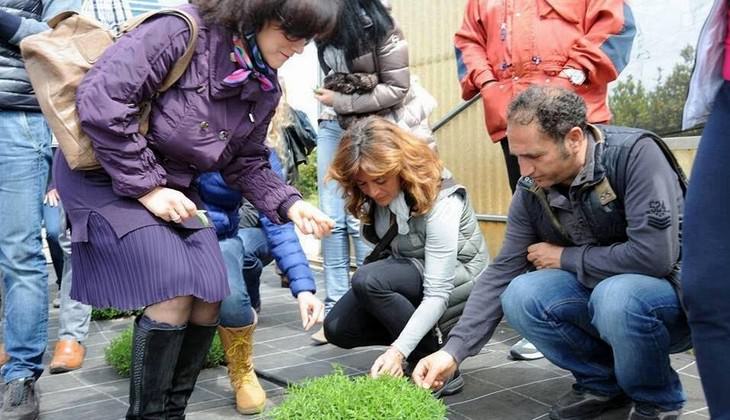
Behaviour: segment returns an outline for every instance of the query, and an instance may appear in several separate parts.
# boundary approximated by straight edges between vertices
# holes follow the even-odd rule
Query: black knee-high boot
[[[167,414],[169,420],[185,419],[184,414],[188,400],[194,389],[197,378],[205,363],[209,349],[216,331],[216,325],[204,326],[188,324],[175,369],[167,405]]]
[[[178,358],[185,334],[185,326],[172,326],[165,324],[157,324],[149,319],[142,321],[143,314],[135,320],[130,375],[130,393],[129,398],[130,406],[126,416],[127,420],[167,419],[167,402],[172,383],[173,374]]]

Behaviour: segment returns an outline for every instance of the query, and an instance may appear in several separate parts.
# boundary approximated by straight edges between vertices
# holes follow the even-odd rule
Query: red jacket
[[[461,29],[454,35],[462,97],[467,100],[481,91],[484,103],[486,125],[492,140],[497,142],[506,136],[506,109],[512,99],[532,84],[552,84],[573,89],[585,99],[588,110],[588,121],[592,123],[608,122],[612,117],[607,104],[607,84],[615,79],[628,62],[633,41],[636,32],[632,12],[624,0],[468,0]],[[574,86],[566,79],[557,75],[566,67],[583,70],[587,77],[582,85]]]

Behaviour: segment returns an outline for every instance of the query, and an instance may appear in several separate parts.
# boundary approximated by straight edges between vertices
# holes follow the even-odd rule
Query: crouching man
[[[425,387],[439,388],[466,357],[477,354],[492,335],[503,314],[517,331],[532,342],[552,363],[573,373],[575,384],[550,410],[550,419],[581,419],[597,417],[605,410],[633,404],[630,419],[677,419],[686,398],[677,374],[670,365],[669,354],[690,348],[690,333],[678,295],[681,226],[686,178],[664,143],[655,134],[637,129],[586,124],[586,105],[577,94],[559,88],[531,87],[512,102],[508,112],[509,152],[517,157],[522,176],[509,210],[507,231],[500,255],[478,279],[458,324],[454,327],[444,348],[421,360],[412,374],[415,382]]]

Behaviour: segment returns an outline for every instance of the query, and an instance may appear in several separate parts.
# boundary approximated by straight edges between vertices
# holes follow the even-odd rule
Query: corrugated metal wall
[[[434,123],[461,102],[454,55],[453,34],[460,27],[466,0],[391,0],[394,14],[408,38],[412,73],[419,76],[423,85],[437,98],[439,105],[430,120]],[[481,215],[506,215],[511,194],[508,187],[506,172],[501,148],[489,140],[483,121],[483,111],[481,100],[446,125],[437,134],[439,151],[446,165],[469,190],[475,210]],[[669,142],[680,163],[689,175],[696,148],[697,138]],[[482,221],[481,225],[493,257],[499,251],[504,233],[505,223]]]

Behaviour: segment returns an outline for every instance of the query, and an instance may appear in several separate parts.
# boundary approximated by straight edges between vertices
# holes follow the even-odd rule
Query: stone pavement
[[[504,322],[478,356],[468,359],[461,368],[467,383],[462,393],[446,398],[449,419],[546,419],[550,403],[569,389],[572,381],[568,373],[543,360],[526,362],[509,360],[508,355],[509,346],[518,340],[517,334]],[[279,278],[269,267],[264,273],[261,289],[263,303],[259,327],[256,333],[255,368],[273,381],[261,380],[269,396],[269,408],[281,402],[285,393],[282,384],[329,373],[334,363],[343,366],[347,373],[364,374],[382,349],[377,346],[346,351],[330,345],[315,346],[301,327],[295,302],[288,290],[279,287]],[[84,367],[76,372],[54,375],[44,374],[39,382],[41,397],[41,420],[94,420],[123,418],[127,408],[128,380],[118,376],[104,361],[104,346],[131,323],[130,319],[92,322],[89,338],[86,343],[88,351]],[[192,420],[245,418],[236,413],[225,367],[202,371],[189,407],[188,418]],[[672,356],[672,363],[680,372],[688,397],[684,419],[700,419],[709,417],[701,390],[694,359],[689,353]],[[49,352],[54,349],[58,325],[58,310],[52,308],[49,325]],[[626,410],[604,414],[603,419],[626,419]],[[318,273],[320,291],[322,279]],[[47,353],[46,362],[51,358]],[[252,416],[246,418],[264,418]]]

